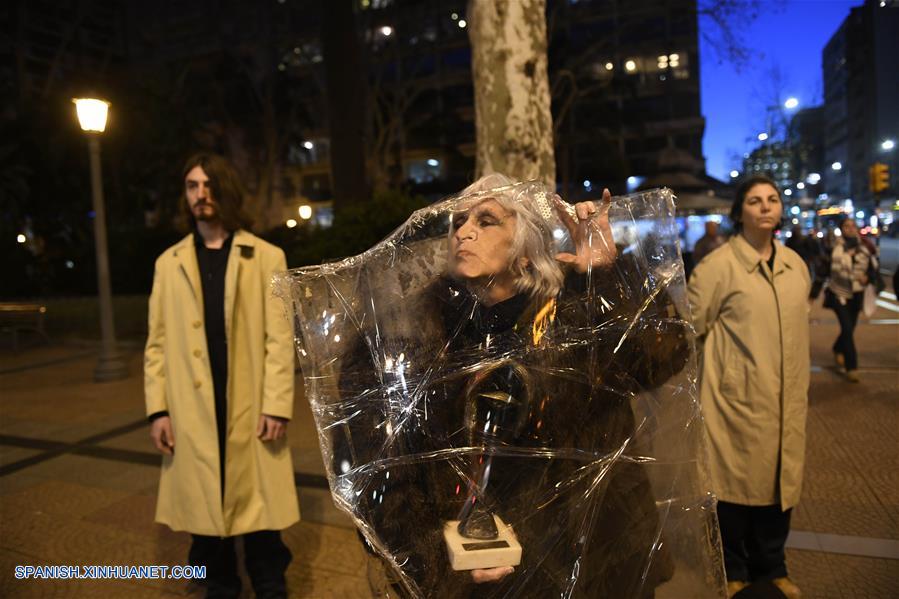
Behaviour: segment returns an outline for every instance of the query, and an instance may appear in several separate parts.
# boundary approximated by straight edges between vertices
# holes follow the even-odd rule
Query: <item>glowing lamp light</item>
[[[836,171],[840,171],[842,168],[842,163],[838,161],[834,161],[831,166],[832,170]]]
[[[439,166],[439,161],[436,159],[430,158],[432,159],[427,159],[426,163],[427,163],[428,166],[435,167]]]
[[[731,170],[730,173],[730,177],[732,178],[736,178],[739,176],[739,172],[736,170]]]
[[[635,61],[631,59],[632,60],[627,60],[625,63],[625,68],[628,72],[632,72],[636,70],[636,63]]]
[[[105,130],[110,103],[102,100],[87,98],[75,98],[71,101],[76,105],[76,110],[81,128],[85,131],[102,133]]]
[[[301,205],[298,210],[299,215],[303,220],[309,220],[312,216],[312,207],[308,205]]]
[[[800,208],[797,206],[792,206],[790,210],[791,214],[796,215],[798,215],[800,212]]]
[[[609,62],[605,63],[605,69],[609,71],[613,70],[614,66],[613,63]]]
[[[314,146],[313,142],[309,141],[304,141],[302,145],[303,145],[304,149],[311,150],[315,147]]]
[[[467,22],[463,19],[460,19],[458,22],[458,27],[463,29],[467,26]]]
[[[27,240],[26,236],[23,234],[18,234],[16,238],[17,242],[21,244],[24,244]]]
[[[814,172],[809,174],[806,180],[808,183],[814,185],[821,181],[821,175],[818,173]]]
[[[890,150],[894,149],[895,145],[894,141],[890,139],[886,139],[888,140],[884,140],[881,144],[881,148],[886,151],[890,151]]]
[[[286,226],[289,228],[293,228],[297,226],[297,221],[294,219],[288,219],[286,222]]]
[[[792,189],[787,189],[783,191],[786,196],[791,196],[793,192],[792,193]]]
[[[794,97],[790,97],[785,101],[784,106],[784,107],[788,109],[792,109],[796,108],[799,104],[799,103],[798,99]]]
[[[384,26],[380,28],[380,32],[384,37],[388,37],[392,35],[393,31],[392,27],[388,26]]]
[[[797,189],[799,189],[801,190],[805,188],[805,183],[800,181],[796,185]]]
[[[592,185],[590,180],[584,180],[583,183],[584,188],[590,188],[591,186]]]
[[[768,138],[769,137],[767,133],[763,132],[764,133],[759,133],[757,137],[759,141],[766,141]]]

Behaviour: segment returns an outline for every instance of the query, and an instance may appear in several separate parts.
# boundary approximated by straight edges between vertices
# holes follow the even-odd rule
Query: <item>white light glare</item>
[[[786,189],[785,188],[784,193],[787,196],[791,196],[793,192],[792,193],[792,189]]]
[[[384,26],[380,28],[380,32],[383,36],[388,37],[392,35],[393,31],[392,27],[388,26]]]
[[[797,206],[793,206],[790,210],[791,214],[796,215],[800,213],[800,208]]]
[[[302,219],[307,220],[311,218],[312,214],[312,207],[308,205],[301,205],[298,210],[299,215]]]
[[[881,144],[881,148],[886,151],[892,150],[895,146],[895,142],[890,139],[886,139],[888,140],[884,140]]]
[[[785,101],[784,106],[785,108],[790,109],[796,108],[799,104],[799,103],[798,99],[794,97],[790,97]]]
[[[832,170],[837,171],[841,170],[842,166],[841,162],[837,161],[834,161],[831,166]]]
[[[18,234],[16,239],[18,243],[22,244],[26,242],[27,238],[26,237],[24,234]]]
[[[584,189],[585,188],[590,188],[591,186],[592,185],[590,180],[585,179],[583,182]]]
[[[463,19],[460,19],[458,22],[458,27],[463,29],[467,26],[467,22]]]
[[[288,219],[286,222],[286,226],[289,228],[293,228],[297,226],[297,221],[294,219]]]
[[[430,166],[434,167],[439,166],[439,161],[435,159],[431,158],[426,161],[428,166]]]
[[[108,112],[109,103],[99,99],[77,98],[72,99],[76,106],[76,110],[80,125],[84,131],[101,132],[105,130]]]
[[[810,184],[814,185],[820,182],[822,176],[818,173],[814,172],[808,175],[806,181]]]
[[[860,219],[864,219],[865,217],[865,212],[860,210],[855,213],[856,218]]]
[[[739,176],[739,172],[736,170],[731,170],[730,173],[730,177],[732,178],[736,178]]]
[[[314,146],[313,142],[309,141],[304,141],[303,144],[302,144],[304,148],[308,150],[312,150]]]
[[[797,189],[799,189],[801,190],[805,188],[805,183],[800,181],[796,185]]]
[[[625,64],[625,68],[628,72],[632,72],[637,69],[636,68],[636,63],[635,61],[631,59],[632,60],[627,60]]]
[[[605,65],[606,70],[610,70],[609,71],[613,70],[614,66],[613,63],[609,62],[608,61]]]
[[[759,133],[757,137],[759,141],[766,141],[768,138],[769,137],[767,133],[763,132],[764,133]]]

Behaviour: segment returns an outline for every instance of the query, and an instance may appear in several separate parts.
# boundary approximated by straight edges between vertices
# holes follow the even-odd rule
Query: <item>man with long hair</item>
[[[157,258],[149,311],[149,331],[144,360],[146,405],[154,443],[163,456],[156,521],[193,535],[188,562],[207,566],[207,597],[238,597],[241,585],[236,562],[235,537],[242,536],[246,568],[258,597],[286,597],[285,571],[292,557],[278,532],[300,519],[285,428],[293,410],[294,361],[292,331],[279,300],[271,296],[270,283],[272,273],[286,269],[285,253],[248,232],[251,222],[243,208],[244,191],[234,167],[219,155],[199,154],[188,159],[182,174],[185,187],[181,223],[190,233]]]

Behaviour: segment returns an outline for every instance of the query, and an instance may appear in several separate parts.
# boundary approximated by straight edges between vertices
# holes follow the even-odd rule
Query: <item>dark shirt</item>
[[[217,400],[220,395],[224,399],[227,380],[227,347],[225,327],[224,297],[225,291],[225,276],[233,235],[229,235],[220,249],[207,249],[200,234],[195,234],[195,244],[202,285],[205,329],[209,359]]]
[[[776,251],[776,245],[772,243],[772,250],[771,255],[767,262],[768,262],[769,269],[773,272],[774,263],[775,259]]]
[[[220,249],[207,248],[201,235],[195,232],[195,244],[203,293],[204,320],[208,355],[213,380],[215,408],[219,450],[221,492],[224,497],[225,479],[225,458],[227,423],[227,398],[228,356],[225,317],[225,277],[233,235],[229,235]]]

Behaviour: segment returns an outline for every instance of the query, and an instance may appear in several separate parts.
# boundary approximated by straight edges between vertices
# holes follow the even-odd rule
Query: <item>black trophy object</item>
[[[511,444],[521,434],[528,411],[528,397],[527,372],[518,364],[507,359],[489,366],[475,375],[466,389],[466,409],[465,418],[470,447],[483,447],[485,451],[477,456],[471,465],[472,476],[467,498],[456,520],[445,523],[444,533],[452,568],[456,571],[519,565],[521,557],[521,547],[512,529],[494,511],[485,497],[494,463],[493,449]]]

